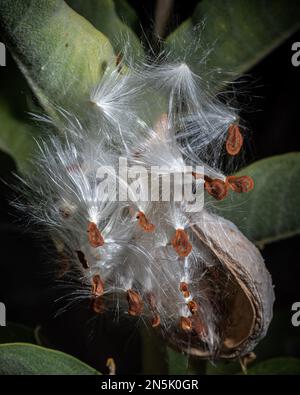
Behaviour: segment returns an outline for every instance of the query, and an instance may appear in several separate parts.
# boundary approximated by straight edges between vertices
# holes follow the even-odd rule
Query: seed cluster
[[[93,312],[97,315],[109,310],[129,316],[142,317],[154,328],[159,328],[164,335],[173,330],[180,335],[193,337],[213,353],[218,351],[222,339],[220,333],[220,313],[215,299],[217,291],[210,274],[218,263],[207,247],[199,241],[191,229],[201,216],[202,206],[195,215],[188,212],[188,203],[184,197],[179,201],[172,200],[172,192],[168,201],[146,199],[148,181],[140,179],[139,188],[122,178],[119,195],[125,185],[129,192],[126,199],[112,199],[111,181],[105,184],[105,175],[117,174],[117,180],[121,179],[118,170],[119,158],[126,158],[130,166],[138,168],[142,165],[156,180],[169,175],[172,188],[179,185],[179,175],[186,174],[186,166],[193,167],[192,176],[197,191],[202,188],[217,201],[223,200],[230,192],[243,193],[252,191],[254,184],[249,176],[224,175],[220,168],[220,158],[226,154],[231,159],[239,154],[244,140],[235,110],[206,91],[201,77],[195,75],[185,63],[142,65],[128,72],[118,56],[116,64],[108,68],[99,84],[90,95],[84,126],[75,115],[62,112],[66,124],[63,137],[53,137],[40,143],[40,154],[37,160],[36,173],[28,176],[25,182],[25,192],[29,197],[24,209],[32,212],[33,219],[47,226],[52,237],[61,246],[58,258],[60,265],[58,277],[66,277],[72,273],[85,285],[82,294],[75,290],[74,299],[87,299]],[[152,168],[164,167],[163,175],[157,170]],[[201,172],[194,170],[195,166],[201,166]],[[158,188],[157,195],[161,198],[162,192]]]

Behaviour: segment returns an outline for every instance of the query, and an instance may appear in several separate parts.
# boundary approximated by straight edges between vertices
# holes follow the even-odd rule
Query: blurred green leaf
[[[125,0],[114,0],[116,11],[120,19],[134,31],[134,32],[139,33],[140,29],[140,24],[138,16],[132,6]]]
[[[0,149],[11,156],[16,162],[19,169],[23,170],[29,167],[30,163],[28,159],[33,152],[36,146],[33,136],[34,132],[36,133],[33,126],[15,117],[5,101],[0,98]]]
[[[141,335],[143,343],[142,347],[143,359],[143,374],[168,374],[168,358],[165,343],[162,338],[146,327],[141,327]]]
[[[250,375],[300,375],[300,359],[296,358],[286,358],[278,357],[261,362],[256,364],[252,367],[248,368],[247,374]]]
[[[247,237],[260,245],[270,242],[289,237],[300,233],[300,225],[299,221],[300,213],[300,153],[289,153],[282,155],[276,156],[261,160],[254,163],[238,172],[237,175],[250,175],[254,180],[254,188],[251,192],[243,194],[231,193],[225,200],[216,204],[218,214],[234,222]]]
[[[219,361],[215,363],[211,362],[207,363],[206,372],[207,375],[231,375],[239,373],[243,373],[239,361]]]
[[[57,351],[43,348],[39,346],[22,343],[13,343],[9,344],[4,344],[0,345],[0,375],[40,375],[44,374],[51,375],[99,375],[100,373],[70,355]]]
[[[261,0],[246,1],[242,0],[203,0],[196,6],[193,16],[187,20],[172,33],[166,40],[166,49],[171,51],[174,57],[186,58],[196,72],[200,74],[204,73],[204,65],[201,61],[205,55],[205,70],[212,71],[220,68],[225,72],[232,73],[225,79],[232,79],[247,71],[300,27],[300,2],[296,0],[275,0],[268,2]],[[215,73],[213,77],[215,85],[219,81],[218,88],[224,77]],[[193,52],[185,55],[189,47]]]
[[[0,326],[0,343],[13,343],[18,342],[35,343],[35,339],[33,330],[23,325],[14,323],[8,322],[6,326]]]
[[[169,372],[167,372],[171,375],[176,375],[187,374],[188,368],[188,356],[182,353],[176,351],[169,347],[167,347],[168,360]]]
[[[136,58],[142,56],[143,52],[139,39],[133,31],[124,22],[119,16],[118,12],[118,8],[120,13],[124,12],[125,2],[123,1],[118,1],[116,6],[114,0],[67,0],[67,2],[73,9],[92,23],[96,28],[107,36],[111,42],[117,54],[120,53],[126,57],[126,52],[127,54]],[[128,16],[129,7],[126,13]],[[119,8],[122,4],[122,10]],[[131,21],[132,19],[132,13],[131,15]]]
[[[36,0],[16,0],[12,2],[0,0],[0,23],[2,28],[1,32],[6,44],[9,48],[17,63],[43,107],[49,112],[53,103],[71,110],[76,104],[78,108],[87,100],[89,91],[94,84],[98,82],[107,66],[114,58],[113,50],[107,38],[82,17],[66,5],[65,1],[59,0],[40,1]]]
[[[169,347],[167,347],[168,363],[168,374],[173,375],[186,375],[186,374],[190,375],[205,374],[206,366],[206,361],[199,358],[193,357],[176,351]]]

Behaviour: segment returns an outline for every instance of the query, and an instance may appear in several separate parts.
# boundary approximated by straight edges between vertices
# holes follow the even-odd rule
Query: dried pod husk
[[[204,211],[191,217],[192,227],[195,238],[194,242],[198,243],[211,254],[212,263],[211,270],[207,269],[207,297],[214,298],[213,303],[219,313],[218,332],[220,338],[219,349],[213,351],[208,349],[204,341],[200,340],[196,333],[190,334],[171,328],[165,334],[167,341],[176,348],[188,354],[204,358],[225,359],[237,358],[250,352],[265,335],[271,321],[274,299],[274,293],[270,275],[266,268],[264,261],[259,251],[239,230],[233,223],[221,217]]]

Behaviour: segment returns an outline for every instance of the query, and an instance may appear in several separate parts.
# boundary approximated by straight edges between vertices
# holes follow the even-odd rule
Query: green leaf
[[[120,19],[134,31],[137,33],[140,33],[140,24],[139,19],[135,11],[131,5],[125,0],[114,0],[116,11]]]
[[[8,106],[6,102],[0,98],[0,149],[11,156],[16,162],[19,169],[24,170],[30,166],[28,159],[33,153],[36,147],[36,144],[33,138],[33,134],[36,132],[33,126],[15,117],[12,111]]]
[[[195,71],[200,74],[204,71],[204,66],[200,61],[206,53],[205,70],[210,71],[220,68],[224,71],[232,74],[226,78],[233,78],[247,71],[282,42],[300,26],[300,2],[296,0],[287,1],[283,0],[274,0],[270,2],[259,0],[246,1],[242,0],[202,0],[197,6],[192,17],[187,20],[166,39],[166,49],[171,51],[175,57],[182,57],[188,47],[193,51],[186,60],[192,64]],[[214,74],[214,83],[217,78],[223,78]],[[192,49],[190,43],[194,43]],[[199,27],[202,23],[204,28]],[[194,39],[198,39],[197,44]]]
[[[239,361],[219,361],[215,363],[211,362],[207,363],[206,374],[209,375],[231,375],[239,373],[243,373]]]
[[[254,163],[238,172],[237,175],[248,175],[252,177],[254,181],[254,188],[251,192],[243,194],[238,194],[233,192],[223,201],[216,204],[218,214],[234,222],[247,237],[257,243],[262,245],[266,243],[289,237],[300,233],[300,225],[299,221],[300,213],[300,153],[290,153],[282,155],[276,156],[261,160]]]
[[[143,326],[141,329],[142,346],[143,368],[143,374],[168,374],[168,366],[167,361],[168,357],[164,340],[148,328]]]
[[[73,357],[62,352],[44,348],[39,346],[22,343],[13,343],[9,344],[4,344],[0,345],[0,375],[65,375],[99,375],[100,373]]]
[[[167,346],[168,362],[168,368],[169,366],[168,373],[171,375],[189,375],[204,374],[206,369],[206,361],[195,357],[189,356],[185,354],[178,352]]]
[[[188,358],[185,354],[181,353],[178,352],[169,347],[167,348],[168,356],[169,375],[174,375],[187,374],[188,368]]]
[[[248,375],[300,375],[300,359],[296,358],[287,358],[279,357],[260,362],[247,370]]]
[[[9,322],[6,326],[0,326],[0,343],[11,343],[18,342],[35,343],[35,339],[33,330],[23,325]]]
[[[138,58],[142,56],[143,52],[139,39],[136,35],[121,19],[118,14],[118,8],[116,5],[123,5],[123,12],[125,5],[124,1],[120,1],[115,4],[114,0],[67,0],[68,4],[77,12],[91,22],[96,28],[107,36],[111,42],[117,54],[120,53],[124,55],[126,61],[126,53],[128,50],[128,55]],[[119,12],[122,12],[120,9],[119,7]]]
[[[109,62],[114,60],[113,50],[107,38],[93,27],[90,23],[76,13],[61,0],[42,1],[38,0],[15,0],[11,2],[0,0],[0,22],[4,39],[14,57],[34,92],[45,109],[51,111],[53,102],[70,110],[76,106],[81,107],[81,103],[86,102],[90,89],[98,82]]]

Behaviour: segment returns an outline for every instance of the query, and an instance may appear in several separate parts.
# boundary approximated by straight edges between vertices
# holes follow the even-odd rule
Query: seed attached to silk
[[[150,308],[152,311],[156,311],[157,307],[156,299],[154,294],[152,292],[148,292],[146,296],[146,298],[150,307]]]
[[[155,296],[152,292],[148,292],[150,293],[147,293],[146,298],[149,305],[150,309],[152,313],[151,326],[154,327],[158,327],[160,324],[161,323],[160,316],[157,311],[157,305]]]
[[[229,126],[228,133],[226,141],[226,149],[228,154],[233,156],[237,155],[240,151],[243,144],[243,137],[241,133],[238,125],[234,124],[233,124]]]
[[[224,199],[227,196],[228,192],[228,188],[225,182],[221,180],[217,179],[214,179],[210,181],[209,180],[205,181],[204,186],[204,188],[207,192],[209,194],[215,198],[215,199],[220,201]]]
[[[159,326],[161,322],[159,314],[156,313],[153,317],[151,321],[151,326],[154,328]]]
[[[140,316],[143,310],[143,302],[141,297],[138,292],[135,291],[131,289],[130,288],[127,292],[128,310],[128,314],[132,316]]]
[[[187,283],[185,282],[181,282],[179,288],[182,293],[184,297],[184,298],[188,298],[190,295],[190,294]]]
[[[180,317],[180,328],[185,331],[187,332],[191,332],[192,330],[192,321],[190,317]]]
[[[191,319],[192,323],[192,329],[199,338],[203,340],[204,339],[206,338],[208,332],[205,324],[198,314],[194,314]]]
[[[104,284],[100,276],[100,275],[96,274],[98,275],[94,275],[92,281],[92,294],[98,297],[103,295],[104,291]]]
[[[229,186],[234,192],[241,193],[245,193],[251,191],[254,187],[254,182],[252,178],[248,176],[227,176],[226,181]]]
[[[104,242],[103,236],[102,236],[100,231],[97,226],[94,222],[90,222],[89,221],[87,233],[88,231],[88,237],[90,245],[95,248],[103,246]]]
[[[104,302],[102,296],[96,296],[98,297],[93,297],[91,301],[91,307],[93,311],[97,314],[103,313],[105,309]]]
[[[139,225],[140,225],[145,232],[153,232],[155,228],[155,225],[149,222],[149,221],[145,215],[142,211],[139,211],[136,217],[138,220]]]
[[[192,314],[194,314],[198,311],[198,307],[197,303],[193,300],[189,301],[187,304],[189,309]]]
[[[185,257],[189,255],[192,249],[192,245],[189,240],[189,237],[185,230],[181,229],[177,229],[175,235],[172,240],[172,245],[176,252],[180,257]]]

